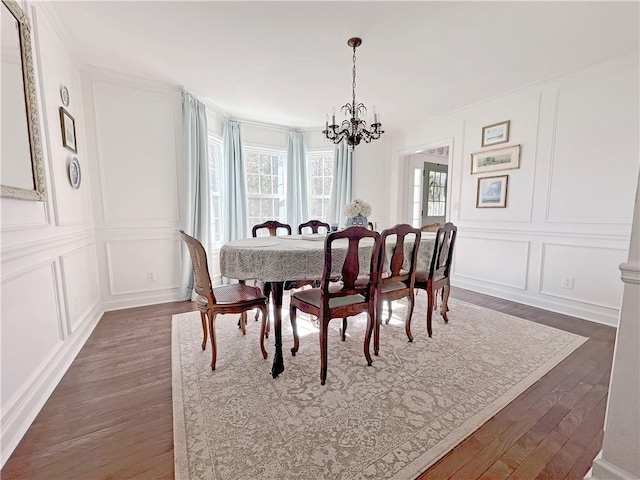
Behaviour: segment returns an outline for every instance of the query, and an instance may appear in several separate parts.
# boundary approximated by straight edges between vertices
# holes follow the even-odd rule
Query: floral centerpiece
[[[368,226],[368,220],[367,218],[372,212],[371,206],[366,202],[357,198],[344,206],[343,211],[347,218],[346,223],[347,226],[353,225]]]

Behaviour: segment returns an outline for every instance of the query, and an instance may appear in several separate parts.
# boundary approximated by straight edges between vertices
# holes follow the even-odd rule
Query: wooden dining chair
[[[285,229],[287,235],[292,235],[292,229],[290,225],[282,223],[276,220],[268,220],[261,224],[257,224],[252,227],[252,237],[258,237],[260,232],[265,229],[268,230],[268,236],[276,236],[278,233],[278,229]],[[261,289],[267,299],[267,305],[269,301],[271,292],[271,284],[267,282],[256,281],[255,285]],[[270,322],[267,318],[267,336],[270,328]],[[257,311],[255,315],[255,321],[257,321],[259,316],[260,311]],[[246,317],[246,314],[242,315]]]
[[[450,291],[450,273],[457,231],[457,227],[453,224],[449,222],[437,230],[433,254],[430,265],[429,270],[417,270],[414,287],[419,289],[426,290],[428,298],[427,311],[427,330],[430,338],[432,335],[432,317],[436,293],[440,288],[442,290],[441,314],[446,324],[448,321],[447,313],[448,309],[448,299]]]
[[[399,224],[392,228],[383,230],[380,239],[381,245],[377,270],[379,278],[375,292],[376,302],[376,319],[374,333],[374,354],[378,356],[379,348],[379,334],[381,321],[383,300],[389,302],[407,297],[409,303],[405,320],[405,331],[409,341],[413,341],[410,327],[414,304],[414,287],[416,267],[420,243],[421,233],[419,229],[414,228],[407,224]],[[390,255],[387,255],[388,246],[387,240],[395,240],[395,244],[392,245]]]
[[[308,222],[302,223],[298,226],[298,234],[302,234],[304,228],[310,228],[313,234],[318,233],[319,228],[325,228],[327,233],[330,232],[330,225],[327,223],[315,219],[313,220],[309,220]]]
[[[262,325],[260,339],[260,346],[263,358],[267,359],[267,352],[264,345],[264,340],[266,332],[267,310],[267,299],[259,288],[241,283],[213,288],[207,264],[207,256],[203,246],[199,241],[180,230],[181,238],[187,245],[193,265],[195,280],[196,303],[200,312],[204,338],[202,344],[202,349],[206,349],[207,333],[207,318],[208,320],[208,329],[211,340],[212,350],[211,369],[215,370],[217,351],[215,331],[215,322],[217,315],[241,313],[257,308],[262,312]],[[243,335],[246,335],[245,316],[241,315],[241,327]]]
[[[376,286],[380,234],[358,226],[352,226],[341,231],[330,233],[325,242],[324,267],[320,287],[300,291],[293,294],[290,303],[290,317],[294,340],[294,346],[291,351],[294,357],[299,348],[299,337],[297,331],[296,317],[298,309],[308,314],[318,317],[320,325],[320,376],[322,385],[326,383],[328,354],[327,350],[329,321],[333,318],[343,318],[342,334],[344,339],[347,317],[367,311],[368,319],[363,348],[368,366],[372,364],[370,353],[370,340],[374,329],[375,315],[374,291]],[[348,247],[341,268],[341,283],[332,282],[332,267],[335,256],[334,243],[344,239],[348,240]],[[368,277],[359,277],[360,266],[359,253],[360,242],[366,238],[374,239]]]
[[[252,228],[252,236],[257,237],[259,232],[264,229],[267,229],[269,233],[269,236],[277,236],[277,229],[285,229],[288,235],[292,235],[292,229],[290,225],[282,223],[276,220],[270,220],[260,224],[254,225]]]

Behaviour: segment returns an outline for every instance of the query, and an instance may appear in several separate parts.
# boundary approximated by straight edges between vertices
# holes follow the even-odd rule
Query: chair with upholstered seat
[[[374,354],[378,356],[379,346],[379,334],[383,301],[389,302],[407,297],[409,303],[405,320],[405,329],[409,342],[413,341],[410,326],[414,305],[414,286],[416,265],[420,243],[421,233],[419,229],[414,228],[407,224],[399,224],[392,228],[383,230],[380,239],[381,246],[378,267],[379,278],[375,292],[376,300],[376,320],[374,334]],[[390,255],[387,255],[387,241],[395,240],[395,245],[392,246]]]
[[[447,313],[448,309],[448,299],[450,291],[450,273],[453,254],[457,232],[457,227],[449,222],[437,230],[433,254],[429,270],[427,271],[420,270],[416,271],[415,288],[421,289],[426,291],[428,296],[427,313],[427,330],[430,338],[432,335],[432,316],[436,294],[439,289],[442,289],[441,314],[446,324],[448,321]]]
[[[330,224],[314,219],[307,222],[303,223],[298,226],[298,233],[303,235],[303,228],[310,228],[312,233],[318,233],[320,228],[326,229],[327,234],[330,230]]]
[[[308,314],[318,317],[320,325],[320,346],[321,366],[320,370],[321,384],[324,385],[327,377],[327,360],[328,326],[331,318],[343,318],[343,336],[346,329],[346,318],[364,312],[368,312],[368,319],[364,342],[364,354],[368,365],[373,364],[369,350],[375,315],[374,291],[377,278],[377,262],[380,234],[359,226],[352,226],[341,231],[330,233],[325,240],[325,249],[324,268],[320,287],[300,291],[293,294],[290,301],[290,317],[294,339],[294,347],[290,350],[294,356],[299,348],[299,339],[297,331],[296,317],[298,309]],[[360,242],[364,239],[373,239],[368,277],[359,277],[360,266],[359,253]],[[334,249],[335,242],[344,245],[344,240],[348,241],[346,252],[341,268],[340,283],[332,283],[332,264],[338,253]]]
[[[204,338],[201,349],[206,349],[207,333],[207,319],[212,348],[212,356],[211,369],[215,370],[217,350],[215,331],[215,321],[218,314],[230,314],[243,313],[258,307],[262,313],[262,326],[260,338],[260,346],[263,358],[267,358],[267,353],[264,344],[267,316],[267,300],[259,288],[240,283],[213,288],[207,264],[207,256],[203,246],[199,241],[180,230],[181,239],[186,243],[193,265],[195,280],[196,303],[200,313],[203,329]],[[244,315],[241,315],[241,328],[244,336],[246,333]]]

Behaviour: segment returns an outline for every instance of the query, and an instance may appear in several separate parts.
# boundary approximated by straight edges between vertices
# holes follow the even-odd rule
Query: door
[[[445,224],[447,191],[447,179],[448,165],[425,162],[423,172],[422,215],[421,225],[436,223]]]

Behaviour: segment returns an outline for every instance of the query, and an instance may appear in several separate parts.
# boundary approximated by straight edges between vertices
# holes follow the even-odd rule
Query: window
[[[446,196],[446,189],[447,171],[439,171],[429,170],[429,187],[427,209],[427,216],[432,217],[445,216]]]
[[[412,223],[413,227],[417,228],[422,225],[422,180],[423,172],[422,168],[413,168],[413,191],[412,214]]]
[[[209,169],[209,186],[210,184],[209,206],[211,229],[210,236],[212,245],[221,245],[223,240],[222,221],[221,215],[222,209],[222,199],[221,194],[222,174],[221,170],[222,160],[222,144],[221,140],[210,135],[208,143]]]
[[[247,178],[248,220],[249,232],[253,225],[262,223],[268,220],[277,220],[286,224],[286,199],[285,190],[286,152],[253,148],[245,148]]]
[[[334,152],[308,152],[310,182],[309,186],[310,190],[310,215],[312,219],[317,219],[326,222],[328,210],[329,200],[333,177]]]

